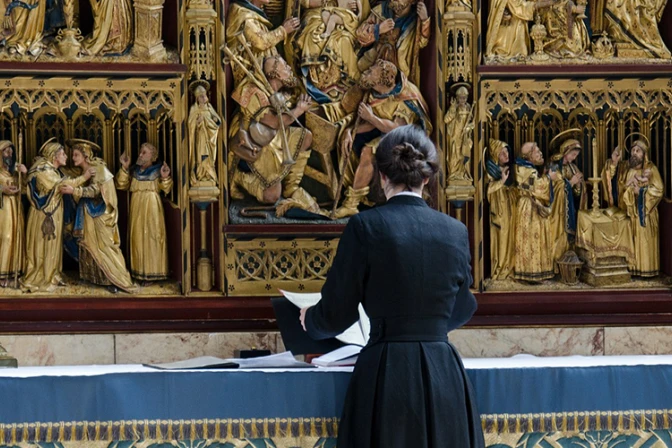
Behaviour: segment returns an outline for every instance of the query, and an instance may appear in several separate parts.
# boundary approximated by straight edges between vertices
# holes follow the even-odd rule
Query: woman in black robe
[[[362,303],[371,321],[370,340],[359,356],[350,383],[338,432],[338,448],[484,448],[482,429],[472,390],[458,353],[448,341],[447,333],[467,322],[476,310],[476,302],[468,287],[472,282],[467,229],[462,223],[427,206],[421,195],[424,186],[431,181],[438,170],[436,149],[423,131],[413,126],[402,126],[386,135],[377,149],[376,161],[387,203],[351,217],[340,241],[335,259],[322,290],[322,299],[316,306],[301,310],[302,323],[309,335],[316,339],[330,338],[339,334],[358,320],[358,304]]]

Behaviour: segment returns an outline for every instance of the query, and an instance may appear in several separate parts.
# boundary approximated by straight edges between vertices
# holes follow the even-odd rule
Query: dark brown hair
[[[404,185],[407,189],[418,188],[426,178],[431,181],[439,169],[436,149],[433,143],[421,128],[412,125],[398,127],[387,134],[380,142],[375,155],[377,168],[382,173],[395,185]]]

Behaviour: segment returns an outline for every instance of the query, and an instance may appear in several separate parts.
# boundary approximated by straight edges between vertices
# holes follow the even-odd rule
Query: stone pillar
[[[196,203],[197,206],[200,212],[200,230],[201,228],[200,242],[199,257],[197,261],[197,277],[196,275],[197,288],[201,291],[210,291],[212,288],[212,261],[207,250],[207,209],[210,203]]]
[[[132,55],[139,59],[151,62],[165,62],[167,59],[167,54],[162,39],[162,17],[164,0],[134,0],[135,20],[135,34],[134,45],[132,51]]]

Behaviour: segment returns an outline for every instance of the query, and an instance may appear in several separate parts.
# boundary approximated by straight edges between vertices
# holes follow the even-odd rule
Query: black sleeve
[[[477,308],[477,303],[475,298],[470,289],[473,279],[471,273],[471,267],[470,263],[471,259],[469,246],[468,234],[465,227],[463,236],[464,246],[464,266],[461,268],[464,272],[464,277],[457,293],[455,303],[451,315],[449,325],[449,331],[456,329],[467,323],[471,319]]]
[[[321,292],[322,297],[319,303],[307,311],[305,321],[307,332],[313,339],[324,339],[333,337],[341,333],[359,319],[358,305],[362,302],[367,263],[364,231],[359,215],[354,215],[349,221],[341,237],[335,258]]]

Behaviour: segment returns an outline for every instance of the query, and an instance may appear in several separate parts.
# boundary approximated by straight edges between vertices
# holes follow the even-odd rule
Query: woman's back
[[[438,170],[435,148],[423,132],[410,127],[396,129],[382,139],[376,157],[387,204],[353,216],[344,231],[322,292],[322,301],[305,312],[305,327],[311,337],[321,339],[336,336],[358,319],[358,304],[362,303],[371,320],[370,340],[361,352],[352,376],[339,426],[338,447],[357,448],[482,448],[484,444],[479,415],[475,407],[470,385],[458,354],[447,338],[447,332],[465,323],[476,310],[476,301],[469,289],[472,280],[467,230],[461,223],[428,207],[421,196],[422,188]]]
[[[444,319],[445,333],[464,324],[476,309],[476,301],[468,289],[472,282],[467,232],[463,224],[428,207],[420,197],[400,195],[392,198],[384,205],[352,217],[342,236],[337,255],[322,290],[322,302],[314,309],[309,331],[312,337],[319,338],[333,337],[358,320],[357,306],[361,302],[371,320],[382,318],[415,318],[428,317]]]
[[[358,218],[365,236],[366,267],[368,271],[363,298],[363,303],[370,318],[404,316],[432,316],[452,318],[457,295],[462,286],[463,300],[469,301],[469,318],[475,309],[473,298],[468,292],[471,281],[467,231],[464,225],[446,215],[429,208],[421,198],[408,195],[399,195],[390,199],[386,205],[361,213]],[[458,306],[459,314],[463,314],[463,306]],[[464,319],[463,315],[454,318]]]

